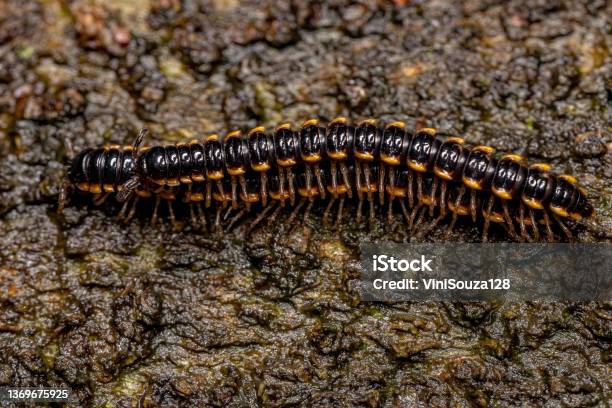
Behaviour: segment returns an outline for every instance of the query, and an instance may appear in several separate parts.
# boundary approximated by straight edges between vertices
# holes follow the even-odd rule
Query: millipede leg
[[[129,206],[129,204],[131,204],[132,199],[127,199],[122,206],[122,207],[117,217],[119,220],[123,220],[125,216]]]
[[[360,194],[358,205],[357,208],[356,221],[357,223],[361,223],[362,211],[363,202],[363,198]]]
[[[436,201],[436,195],[438,183],[438,177],[434,175],[432,184],[431,188],[430,199],[431,201],[429,205],[429,216],[433,218]]]
[[[291,225],[291,224],[297,215],[297,214],[301,208],[304,204],[306,200],[303,198],[302,197],[295,208],[294,208],[286,222],[283,224],[287,225]]]
[[[337,183],[337,166],[336,161],[332,160],[331,163],[331,174],[332,192],[333,198],[336,199],[338,198]]]
[[[222,208],[221,206],[217,206],[215,213],[214,231],[217,232],[221,231],[221,214]]]
[[[422,204],[421,203],[417,203],[415,207],[411,209],[410,216],[408,225],[410,231],[413,231],[414,222],[417,214]]]
[[[417,185],[417,199],[420,205],[422,202],[422,187],[423,181],[421,173],[417,173],[416,175]]]
[[[194,209],[194,203],[189,203],[190,219],[192,226],[196,227],[198,223],[197,220]]]
[[[390,194],[389,201],[389,205],[388,209],[387,220],[389,224],[392,224],[393,220],[393,201],[395,200],[395,196],[394,194]],[[395,177],[395,167],[390,167],[389,170],[389,185],[393,190],[395,187],[396,180]]]
[[[200,202],[197,202],[196,205],[196,210],[199,218],[204,229],[207,229],[207,220],[205,211],[203,210]]]
[[[323,225],[327,227],[329,226],[329,216],[333,205],[336,199],[333,197],[332,197],[325,209],[323,217]]]
[[[446,217],[446,209],[445,205],[446,185],[444,180],[442,180],[441,185],[440,203],[441,207],[440,214],[425,228],[420,231],[422,232],[418,234],[419,237],[428,233],[433,230],[434,227],[438,225],[440,221]],[[430,205],[430,216],[433,216],[433,212]],[[455,219],[456,219],[456,213],[452,212]],[[435,199],[432,193],[432,200],[436,200]],[[454,225],[454,221],[453,221],[451,225]]]
[[[350,178],[349,174],[348,169],[345,163],[341,163],[340,166],[340,170],[343,177],[343,181],[346,188],[348,197],[352,199],[352,187],[350,182]]]
[[[325,187],[324,187],[321,175],[321,171],[318,163],[314,165],[314,172],[318,187],[320,195],[322,199],[325,199],[326,195]]]
[[[373,187],[371,183],[371,173],[369,164],[365,163],[363,163],[364,174],[367,191],[368,201],[372,203],[373,197]]]
[[[426,226],[419,231],[416,236],[417,237],[419,238],[427,234],[431,231],[438,225],[441,220],[445,218],[446,214],[439,214],[437,217]]]
[[[193,184],[191,183],[189,184],[188,185],[187,190],[184,197],[183,198],[183,202],[190,202],[191,200],[192,192],[192,188]]]
[[[551,227],[551,223],[550,219],[548,215],[548,211],[544,209],[543,214],[546,232],[547,234],[547,241],[549,242],[553,242],[555,241],[553,232]]]
[[[174,229],[175,228],[176,228],[178,224],[177,224],[173,208],[172,201],[173,200],[166,200],[167,202],[169,218]]]
[[[157,223],[158,214],[158,210],[160,201],[160,197],[158,196],[156,196],[155,204],[153,213],[151,221],[151,224],[154,225]]]
[[[385,165],[381,162],[378,180],[379,200],[380,205],[383,205],[385,200]]]
[[[305,170],[305,178],[306,190],[308,193],[308,197],[310,201],[311,199],[312,179],[312,172],[311,167],[310,165],[306,165],[304,166]]]
[[[206,195],[205,206],[206,208],[210,208],[212,201],[212,185],[209,180],[206,180]]]
[[[246,197],[248,196],[248,191],[245,177],[243,176],[245,175],[240,175],[239,178],[239,182],[243,196]]]
[[[560,217],[553,213],[553,217],[555,220],[557,222],[568,239],[569,243],[573,241],[573,235],[569,229],[565,224]]]
[[[368,198],[369,210],[369,223],[372,224],[373,224],[375,220],[374,203],[374,198],[369,196]]]
[[[410,216],[407,209],[403,199],[400,199],[400,202],[403,215],[405,218],[408,223],[410,220]]]
[[[427,209],[428,208],[424,207],[421,203],[417,204],[417,205],[413,211],[413,213],[411,221],[411,227],[410,225],[411,230],[418,231],[418,228],[422,221],[424,215]]]
[[[310,212],[314,203],[314,201],[313,200],[309,200],[303,217],[303,221],[306,222],[310,215]]]
[[[539,227],[536,221],[535,214],[532,208],[529,208],[529,214],[532,226],[532,229],[535,237],[535,241],[539,241],[540,239],[540,234]]]
[[[470,211],[472,218],[472,220],[475,224],[477,217],[477,194],[476,190],[471,190],[470,197]]]
[[[279,166],[278,165],[279,182],[280,202],[280,207],[284,207],[285,205],[285,176],[283,167]]]
[[[458,210],[461,205],[462,200],[465,193],[466,187],[462,184],[460,187],[458,194],[455,200],[454,205],[455,208],[452,215],[452,219],[451,223],[448,228],[446,235],[447,236],[449,236],[458,218]]]
[[[410,208],[414,208],[414,203],[413,182],[413,171],[409,169],[408,174],[408,185],[407,189],[408,195],[408,203]]]
[[[132,205],[130,210],[125,220],[126,223],[130,221],[135,215],[136,210],[138,201],[140,200],[140,197],[136,196],[135,196],[133,202],[132,200]]]
[[[230,231],[238,220],[239,220],[247,213],[248,209],[246,208],[247,207],[243,208],[230,220],[226,229],[226,231]]]
[[[103,194],[98,194],[94,196],[93,202],[94,206],[99,206],[104,203],[109,195],[109,193],[105,193]]]
[[[275,208],[273,212],[268,218],[268,220],[267,225],[270,226],[278,217],[279,211],[283,208],[279,205],[275,205],[277,204],[275,203],[273,204],[272,204]]]
[[[268,196],[267,187],[267,177],[266,172],[260,172],[260,184],[261,202],[263,207],[267,206],[267,200]]]
[[[238,201],[237,184],[237,180],[236,176],[231,176],[231,194],[232,208],[234,208],[234,209],[238,207]]]
[[[216,181],[217,190],[218,190],[221,197],[222,203],[223,203],[222,206],[224,209],[228,204],[227,205],[226,195],[224,189],[223,184],[221,179],[217,180]]]
[[[458,218],[458,210],[461,204],[462,199],[465,192],[465,185],[462,184],[460,188],[457,196],[454,203],[454,209],[452,212],[452,217],[451,222],[446,231],[445,236],[446,237],[450,236],[451,233],[454,228],[455,225]]]
[[[340,200],[337,214],[336,221],[336,226],[340,225],[342,220],[342,216],[345,198],[343,196]]]
[[[413,208],[412,208],[408,222],[408,227],[411,232],[413,231],[414,220],[415,220],[416,215],[420,208],[420,204],[418,204]]]
[[[455,205],[455,208],[459,208],[460,205],[466,190],[465,185],[461,185],[457,197],[456,197],[454,205]]]
[[[488,231],[490,223],[490,216],[495,200],[495,196],[492,194],[490,194],[487,205],[487,208],[483,215],[484,217],[484,221],[483,232],[482,241],[487,243],[488,239]]]
[[[357,192],[360,202],[363,200],[363,193],[361,181],[361,164],[358,160],[355,164],[355,181]]]
[[[235,208],[232,206],[229,206],[225,212],[222,217],[222,221],[226,221],[231,213]]]
[[[271,203],[270,205],[266,206],[263,210],[255,219],[251,224],[248,229],[248,233],[249,232],[254,229],[257,224],[263,220],[270,211],[275,207],[275,203]]]
[[[291,168],[287,168],[287,176],[288,186],[290,197],[290,201],[291,205],[295,205],[295,199],[296,195],[295,192],[294,179],[295,177]]]
[[[521,201],[519,205],[519,223],[521,235],[522,238],[527,241],[532,242],[531,236],[528,233],[526,229],[525,222],[525,210],[523,202]]]
[[[395,187],[396,183],[395,174],[396,170],[395,167],[390,167],[389,172],[389,185],[393,187]]]
[[[503,212],[505,220],[508,225],[508,231],[511,236],[515,239],[519,239],[520,238],[516,232],[514,226],[514,222],[510,216],[508,205],[506,201],[505,200],[501,200]]]
[[[441,184],[440,203],[440,212],[442,216],[446,215],[446,203],[447,185],[446,181],[442,180]]]
[[[452,232],[454,228],[456,222],[458,218],[457,212],[453,211],[451,222],[447,228],[445,234],[445,238],[448,238]]]

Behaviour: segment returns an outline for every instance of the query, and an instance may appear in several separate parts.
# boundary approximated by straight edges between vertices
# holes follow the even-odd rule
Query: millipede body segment
[[[366,201],[370,207],[370,218],[374,216],[374,205],[387,203],[389,216],[399,207],[411,226],[427,208],[434,224],[448,215],[452,216],[451,229],[458,216],[470,215],[473,221],[484,220],[483,236],[485,240],[490,223],[502,224],[513,237],[522,240],[537,240],[540,236],[540,226],[544,226],[547,240],[555,239],[551,227],[555,223],[569,236],[569,231],[561,219],[579,220],[592,215],[593,209],[573,176],[553,174],[549,165],[539,163],[528,166],[520,156],[512,154],[496,155],[493,148],[486,146],[469,146],[459,137],[440,137],[434,129],[423,128],[413,132],[408,130],[403,122],[393,122],[381,128],[372,118],[352,125],[344,118],[338,118],[324,126],[316,119],[308,120],[297,131],[285,123],[270,132],[259,126],[244,134],[240,131],[231,132],[222,139],[216,134],[202,140],[140,149],[145,132],[141,132],[132,149],[115,147],[85,151],[76,157],[69,171],[69,184],[94,194],[117,192],[119,201],[126,201],[135,190],[136,197],[150,195],[172,200],[179,196],[190,205],[247,210],[255,205],[266,208],[273,206],[299,206],[319,200],[328,200],[327,214],[334,202],[339,201],[339,217],[346,198],[358,200],[358,218]]]

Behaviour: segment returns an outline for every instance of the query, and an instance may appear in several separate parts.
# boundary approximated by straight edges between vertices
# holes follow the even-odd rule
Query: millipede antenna
[[[144,139],[144,138],[148,132],[148,128],[142,128],[139,133],[137,137],[134,141],[133,146],[132,156],[135,161],[138,157],[139,149],[141,144]]]

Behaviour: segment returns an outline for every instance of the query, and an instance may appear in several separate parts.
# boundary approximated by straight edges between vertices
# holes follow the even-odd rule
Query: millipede
[[[387,205],[387,219],[392,220],[396,209],[400,209],[411,231],[419,225],[420,234],[430,230],[450,215],[449,232],[453,228],[459,216],[471,217],[472,222],[482,223],[482,239],[486,242],[490,224],[501,225],[513,239],[524,241],[555,240],[553,228],[559,228],[569,240],[573,235],[564,220],[578,221],[593,215],[594,210],[584,190],[573,176],[554,174],[547,163],[528,164],[517,154],[498,155],[490,146],[470,146],[460,137],[439,134],[433,127],[408,130],[404,122],[393,122],[381,127],[374,118],[351,124],[344,117],[334,119],[326,127],[317,119],[308,120],[298,129],[283,123],[270,132],[260,125],[244,133],[238,130],[224,136],[211,135],[200,141],[148,147],[141,146],[147,132],[144,128],[131,146],[110,146],[82,151],[72,162],[60,199],[60,208],[64,205],[67,190],[71,187],[94,194],[98,202],[109,194],[116,193],[118,201],[124,203],[120,215],[128,220],[133,216],[139,197],[156,198],[153,220],[157,219],[159,201],[167,200],[170,217],[174,223],[173,201],[179,199],[188,204],[192,221],[206,221],[205,210],[216,208],[215,226],[219,225],[222,211],[237,211],[236,220],[256,206],[261,211],[254,224],[273,211],[277,213],[282,207],[292,207],[291,220],[306,204],[305,217],[316,201],[327,201],[323,219],[327,224],[332,207],[338,202],[336,223],[340,223],[346,199],[357,202],[356,217],[360,222],[364,205],[369,206],[369,220],[375,219],[376,207]],[[433,220],[426,226],[421,225],[425,212]]]

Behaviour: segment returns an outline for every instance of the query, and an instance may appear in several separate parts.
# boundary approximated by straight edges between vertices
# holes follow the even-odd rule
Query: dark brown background
[[[0,8],[0,385],[29,386],[50,385],[71,387],[77,405],[114,406],[160,405],[215,406],[606,406],[610,391],[610,346],[612,311],[609,303],[443,303],[361,304],[353,290],[359,242],[406,238],[381,225],[369,230],[349,225],[339,233],[322,228],[316,218],[279,237],[278,225],[264,226],[246,239],[241,230],[219,237],[189,230],[173,231],[169,225],[150,227],[145,215],[126,227],[117,222],[113,203],[95,209],[76,199],[66,211],[63,223],[54,213],[57,190],[64,174],[65,140],[79,149],[109,142],[129,143],[142,125],[150,127],[156,141],[175,141],[262,124],[272,126],[285,119],[296,124],[312,116],[327,120],[339,115],[423,123],[463,135],[469,142],[490,144],[500,150],[523,151],[532,159],[551,162],[558,171],[575,175],[589,191],[598,213],[595,223],[605,232],[612,230],[610,129],[612,116],[611,3],[603,1],[513,1],[500,5],[495,1],[295,2],[183,1],[176,0],[40,1],[4,0]],[[448,239],[455,241],[478,240],[478,230],[466,223]],[[585,242],[604,239],[584,228],[577,237]],[[443,240],[441,231],[426,239]]]

